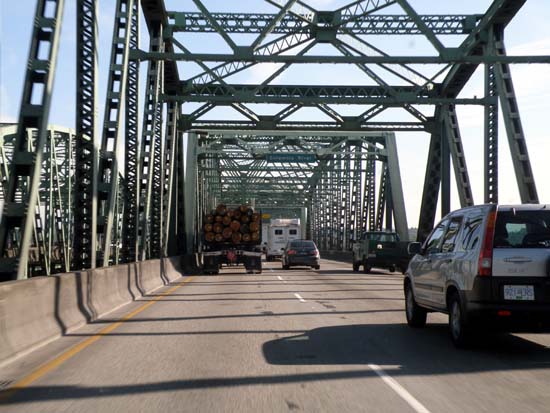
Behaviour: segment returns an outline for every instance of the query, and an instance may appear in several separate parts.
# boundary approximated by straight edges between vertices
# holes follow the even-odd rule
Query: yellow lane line
[[[8,388],[0,391],[0,401],[4,401],[13,396],[18,391],[28,386],[49,372],[55,369],[68,360],[104,336],[116,329],[126,321],[132,318],[146,309],[164,297],[170,294],[190,281],[195,277],[190,277],[175,286],[162,293],[159,293],[155,298],[122,317],[119,321],[113,323],[107,326],[92,336],[69,349],[54,359],[39,367],[34,371],[21,379]]]

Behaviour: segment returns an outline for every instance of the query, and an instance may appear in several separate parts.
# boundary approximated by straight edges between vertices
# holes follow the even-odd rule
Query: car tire
[[[391,266],[388,268],[389,272],[394,273],[396,271],[396,267],[395,266]]]
[[[366,274],[370,273],[372,268],[368,263],[368,260],[365,258],[363,261],[363,272]]]
[[[290,266],[288,265],[284,265],[282,266],[283,270],[289,270]]]
[[[471,329],[466,319],[461,303],[459,293],[455,292],[451,294],[448,302],[449,318],[449,331],[453,344],[458,348],[466,348],[470,342],[471,336]]]
[[[320,265],[318,265],[314,267],[316,271],[317,270],[320,270]]]
[[[425,326],[427,318],[427,311],[416,303],[412,287],[410,283],[407,283],[405,289],[405,309],[407,322],[409,326],[416,328],[420,328]]]

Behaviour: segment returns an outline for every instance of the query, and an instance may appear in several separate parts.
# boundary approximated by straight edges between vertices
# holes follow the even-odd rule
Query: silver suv
[[[449,214],[440,221],[423,244],[409,243],[409,253],[414,254],[405,275],[404,284],[407,323],[413,327],[425,326],[427,312],[434,311],[448,313],[451,339],[459,347],[467,344],[476,326],[495,326],[508,331],[532,331],[550,323],[550,205],[482,205],[460,209]]]

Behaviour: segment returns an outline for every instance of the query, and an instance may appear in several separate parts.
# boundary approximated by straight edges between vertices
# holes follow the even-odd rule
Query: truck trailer
[[[272,219],[269,227],[268,240],[266,254],[266,260],[271,262],[274,258],[278,258],[282,257],[282,253],[288,241],[301,238],[301,226],[300,219]]]
[[[223,265],[230,266],[244,265],[247,273],[262,273],[261,261],[262,253],[261,247],[262,233],[262,221],[260,212],[256,212],[246,204],[233,209],[221,204],[204,217],[201,235],[201,242],[200,255],[204,274],[218,274]]]

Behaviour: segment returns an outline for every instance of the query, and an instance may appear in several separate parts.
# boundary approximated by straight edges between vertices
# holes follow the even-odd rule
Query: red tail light
[[[311,250],[310,252],[310,256],[311,255],[317,256],[319,253],[319,251],[315,249],[316,250]]]
[[[287,254],[290,255],[295,255],[296,253],[296,251],[294,250],[288,250]]]
[[[493,243],[495,229],[496,217],[497,211],[491,211],[488,216],[487,225],[483,242],[481,249],[479,258],[478,271],[479,276],[491,276],[492,274]]]

